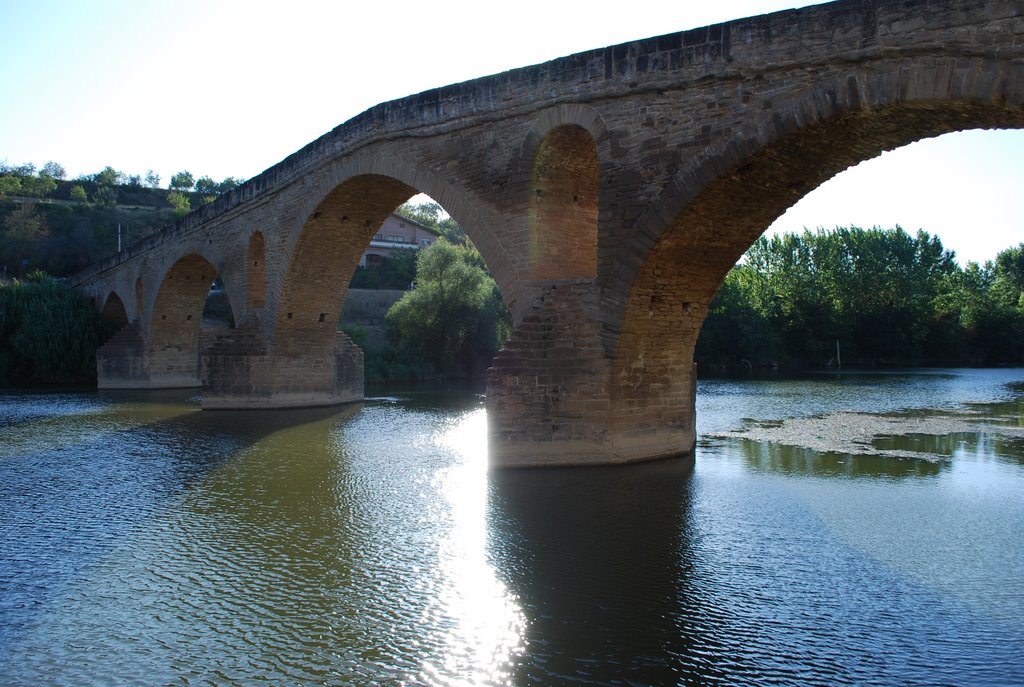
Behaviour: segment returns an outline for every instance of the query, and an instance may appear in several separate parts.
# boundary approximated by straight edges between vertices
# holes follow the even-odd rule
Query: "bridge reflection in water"
[[[1024,458],[1019,441],[966,441],[940,466],[907,459],[820,455],[737,440],[703,439],[694,457],[632,465],[534,471],[487,471],[485,413],[476,395],[403,393],[338,408],[205,413],[179,395],[0,394],[0,503],[0,663],[5,685],[214,684],[662,684],[1013,684],[1024,672],[1024,609],[1021,605]],[[1019,422],[1020,404],[1006,403],[1003,382],[1020,377],[1020,371],[1002,370],[833,379],[804,382],[709,382],[701,385],[704,431],[735,427],[744,416],[763,421],[814,414],[825,405],[865,410],[882,398],[897,406],[964,397],[994,400],[985,417]]]

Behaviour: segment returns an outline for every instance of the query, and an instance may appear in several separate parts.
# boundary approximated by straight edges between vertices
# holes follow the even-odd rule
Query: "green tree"
[[[100,205],[115,206],[117,201],[117,192],[112,186],[106,185],[99,185],[93,193],[93,202]]]
[[[240,181],[233,177],[227,177],[217,185],[216,192],[222,194],[234,189],[240,185]]]
[[[95,183],[101,186],[111,186],[119,184],[123,179],[123,174],[108,165],[101,171],[94,175],[93,180]]]
[[[196,192],[206,195],[216,195],[218,192],[218,185],[210,176],[203,176],[196,181],[194,186]]]
[[[79,184],[74,184],[69,191],[69,196],[71,200],[84,203],[88,200],[86,191],[83,186]]]
[[[1003,312],[997,317],[990,299],[995,270],[980,270],[964,275],[938,239],[922,231],[912,236],[901,230],[843,228],[759,238],[746,253],[740,267],[727,277],[711,308],[698,345],[698,363],[714,364],[721,359],[734,360],[741,355],[756,364],[758,356],[773,355],[780,362],[790,359],[805,365],[835,364],[838,344],[844,361],[863,364],[912,363],[922,360],[962,361],[969,350],[982,350],[985,360],[998,348],[1004,357],[1010,349],[993,338],[996,321],[1015,331]],[[783,351],[776,346],[781,337]]]
[[[167,194],[167,199],[174,209],[174,213],[178,218],[187,214],[191,211],[191,204],[188,196],[180,191],[172,191]]]
[[[173,191],[189,191],[195,186],[195,180],[192,174],[187,171],[181,171],[171,177],[169,188]]]
[[[13,265],[18,273],[25,274],[30,266],[36,265],[38,256],[42,253],[41,247],[48,235],[48,227],[38,213],[35,204],[23,203],[18,205],[4,219],[2,236],[0,236],[0,259],[6,265]]]
[[[1004,306],[1013,309],[1024,311],[1024,243],[1017,246],[1001,251],[996,257],[993,264],[993,281],[992,288],[994,297]]]
[[[44,174],[34,177],[25,177],[21,179],[22,184],[21,193],[24,195],[42,198],[47,196],[57,189],[57,182],[51,177]]]
[[[147,170],[145,177],[145,183],[147,187],[156,189],[160,187],[161,179],[160,175],[156,174],[153,170]]]
[[[420,252],[417,259],[416,288],[405,294],[388,312],[387,319],[397,347],[406,360],[424,364],[440,376],[460,378],[476,376],[487,366],[508,335],[509,317],[493,280],[481,265],[482,261],[474,249],[451,244],[442,239]]]
[[[53,161],[49,161],[45,163],[40,171],[40,176],[44,175],[56,180],[62,180],[66,178],[66,171],[64,167],[58,163]]]
[[[9,195],[17,195],[21,189],[21,180],[19,177],[12,175],[0,176],[0,199],[1,199]]]

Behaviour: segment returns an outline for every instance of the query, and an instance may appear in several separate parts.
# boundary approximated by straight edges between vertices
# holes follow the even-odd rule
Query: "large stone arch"
[[[1012,63],[968,58],[894,62],[849,72],[846,77],[812,87],[787,110],[750,123],[744,134],[695,167],[682,170],[658,204],[640,221],[647,224],[636,235],[652,237],[624,300],[620,320],[609,310],[605,333],[615,336],[611,384],[612,426],[638,437],[650,437],[652,432],[676,432],[679,450],[688,450],[694,439],[692,354],[708,307],[728,271],[759,236],[783,212],[828,179],[858,163],[920,139],[971,128],[1024,128],[1024,69]],[[630,250],[639,250],[640,240]]]
[[[350,401],[361,398],[363,389],[362,352],[337,327],[349,283],[365,247],[383,222],[396,207],[416,193],[415,189],[391,177],[369,174],[350,177],[325,194],[306,218],[295,240],[274,314],[271,375],[274,381],[276,403],[280,405],[308,405]]]
[[[403,202],[415,194],[416,190],[393,178],[377,175],[359,175],[344,181],[324,196],[309,214],[297,238],[286,270],[275,317],[275,353],[286,358],[297,353],[297,349],[319,348],[321,353],[333,343],[333,337],[349,283],[363,251],[384,220]]]
[[[453,176],[432,168],[428,162],[408,159],[402,145],[392,146],[383,145],[369,152],[338,161],[325,171],[298,211],[301,222],[293,228],[287,242],[287,255],[295,256],[299,242],[309,226],[310,219],[323,210],[320,206],[350,182],[361,177],[387,179],[405,186],[408,194],[391,207],[385,217],[399,205],[418,193],[426,194],[442,206],[464,230],[484,259],[507,305],[512,308],[522,289],[522,275],[517,271],[506,236],[505,226],[500,223],[506,218],[500,213],[496,215],[474,192],[458,185]],[[369,241],[368,237],[359,248],[361,252]]]

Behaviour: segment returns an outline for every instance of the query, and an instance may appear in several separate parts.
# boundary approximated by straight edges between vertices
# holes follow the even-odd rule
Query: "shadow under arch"
[[[647,251],[629,289],[618,320],[605,321],[605,332],[617,333],[612,384],[612,407],[630,411],[612,414],[613,421],[643,429],[648,406],[658,406],[657,424],[692,425],[694,347],[710,303],[729,270],[764,230],[793,204],[833,176],[858,163],[921,139],[972,128],[1024,128],[1024,110],[1006,101],[1006,92],[1024,91],[1023,83],[1008,85],[983,97],[946,83],[947,91],[911,99],[897,89],[890,102],[862,103],[855,88],[841,94],[824,88],[809,94],[792,117],[774,117],[767,141],[759,145],[754,138],[730,142],[716,157],[681,173],[659,207],[644,218],[652,226],[658,215],[675,217],[662,230],[651,232],[653,245],[632,249]],[[960,91],[960,98],[951,98],[948,93]]]
[[[200,358],[201,346],[200,339],[203,316],[213,283],[218,276],[218,270],[202,256],[192,253],[178,259],[166,272],[160,285],[153,308],[146,337],[150,387],[199,387],[201,377]]]
[[[275,318],[274,351],[279,360],[321,360],[334,348],[338,322],[349,284],[364,250],[385,219],[401,204],[418,192],[399,180],[380,175],[360,175],[345,180],[327,194],[308,216],[295,243],[285,276]]]
[[[129,323],[129,319],[127,313],[124,303],[116,291],[111,291],[104,304],[101,311],[101,317],[110,327],[111,334],[115,333]]]
[[[247,277],[246,304],[249,309],[263,308],[265,304],[265,273],[266,269],[265,260],[266,249],[264,236],[261,231],[254,231],[249,239],[247,254],[247,262],[246,273]]]

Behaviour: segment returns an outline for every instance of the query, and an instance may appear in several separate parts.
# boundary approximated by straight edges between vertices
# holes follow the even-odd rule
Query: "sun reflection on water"
[[[438,590],[435,608],[429,613],[448,618],[448,626],[438,655],[424,659],[417,681],[433,685],[504,685],[510,682],[510,670],[514,659],[522,653],[526,621],[517,599],[499,578],[487,555],[487,451],[485,411],[481,408],[463,415],[439,430],[434,439],[437,446],[453,452],[457,459],[454,464],[436,473],[432,485],[443,495],[450,507],[451,527],[440,546],[442,588]]]

